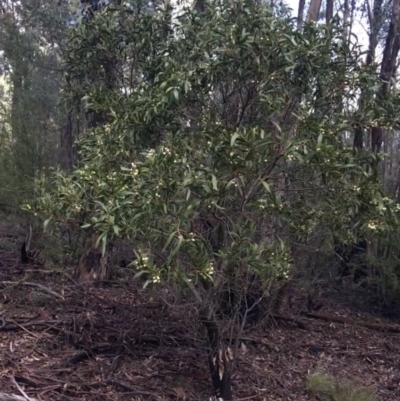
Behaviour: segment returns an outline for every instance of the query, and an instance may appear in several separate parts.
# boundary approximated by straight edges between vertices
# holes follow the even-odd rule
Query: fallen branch
[[[364,327],[372,330],[392,332],[393,333],[400,333],[400,325],[394,325],[382,323],[375,323],[363,322],[355,320],[351,318],[342,317],[338,316],[326,315],[314,313],[309,313],[303,312],[302,314],[308,317],[332,322],[337,322],[350,325]]]
[[[285,316],[277,314],[273,314],[271,317],[276,320],[280,320],[290,322],[295,324],[301,329],[305,330],[309,330],[309,328],[307,324],[303,321],[302,320],[295,317],[289,316]]]
[[[55,297],[64,300],[66,299],[60,294],[42,285],[37,283],[27,282],[19,282],[5,281],[1,281],[0,284],[5,285],[13,285],[15,286],[22,285],[39,288],[41,290]]]
[[[104,346],[98,346],[88,349],[82,351],[75,354],[71,357],[65,362],[64,366],[69,366],[91,358],[96,355],[103,354],[107,354],[118,355],[120,351],[120,345],[106,345]]]
[[[150,397],[157,400],[161,399],[152,392],[145,391],[139,390],[135,387],[134,387],[127,383],[119,381],[113,380],[108,380],[108,383],[115,386],[120,388],[125,391],[129,391],[132,395],[143,396]]]
[[[13,383],[17,388],[22,395],[24,397],[20,397],[25,401],[36,401],[36,400],[28,396],[19,385],[16,381],[14,377],[12,375],[11,379]]]
[[[47,326],[56,324],[64,322],[60,320],[47,320],[49,321],[43,320],[35,320],[30,322],[24,323],[22,323],[18,325],[11,323],[6,322],[6,326],[0,327],[0,331],[11,331],[19,329],[22,327],[43,326]],[[50,328],[53,329],[57,331],[58,332],[62,331],[60,330],[55,327]]]
[[[35,399],[31,398],[26,398],[22,396],[9,394],[4,393],[0,393],[0,401],[35,401]]]

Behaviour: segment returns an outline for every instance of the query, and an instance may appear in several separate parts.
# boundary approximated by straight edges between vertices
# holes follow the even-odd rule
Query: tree
[[[2,117],[6,134],[3,138],[0,154],[1,171],[0,180],[3,190],[1,202],[15,207],[24,197],[31,197],[34,179],[39,172],[59,162],[60,156],[59,130],[61,118],[61,114],[58,103],[62,74],[60,63],[60,45],[66,32],[66,22],[67,6],[66,2],[59,2],[57,6],[47,1],[29,1],[13,2],[5,1],[0,3],[3,11],[0,15],[0,49],[3,55],[0,65],[0,69],[5,72],[7,87],[3,98],[8,104],[7,112]]]
[[[311,0],[307,16],[307,22],[316,21],[317,21],[319,14],[321,6],[321,0]]]
[[[388,201],[376,176],[365,171],[364,164],[374,158],[371,154],[355,153],[340,140],[343,131],[349,131],[355,123],[370,124],[378,107],[373,95],[360,114],[346,111],[341,102],[352,100],[354,91],[376,91],[377,78],[359,64],[361,54],[342,45],[342,31],[334,26],[329,31],[310,24],[302,35],[287,20],[273,16],[270,10],[248,2],[209,3],[204,11],[184,10],[175,23],[171,21],[171,6],[159,7],[155,14],[122,5],[108,8],[74,31],[70,38],[67,62],[70,77],[68,97],[85,100],[89,108],[102,117],[102,124],[93,124],[79,140],[79,162],[72,173],[59,171],[52,175],[50,185],[38,181],[36,201],[25,207],[46,218],[45,224],[71,223],[95,235],[104,255],[108,243],[115,237],[128,238],[135,242],[137,276],[145,277],[145,285],[155,285],[164,280],[174,280],[196,300],[200,319],[208,333],[210,371],[214,386],[223,399],[231,399],[230,378],[236,351],[235,344],[255,311],[269,311],[272,294],[291,278],[297,261],[296,250],[316,237],[329,238],[332,231],[351,242],[354,223],[367,234],[371,229],[371,220],[397,222],[397,212]],[[115,60],[118,66],[110,86],[104,60]],[[388,126],[392,123],[390,114],[382,113],[382,120]],[[340,84],[348,81],[352,91],[343,93]],[[392,98],[391,110],[399,109],[399,98]],[[238,335],[227,342],[223,340],[233,331]],[[294,114],[292,101],[300,97]],[[172,29],[174,35],[166,35],[166,29]]]

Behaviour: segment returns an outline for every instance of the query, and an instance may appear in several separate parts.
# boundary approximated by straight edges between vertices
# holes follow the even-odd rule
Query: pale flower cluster
[[[139,171],[136,164],[133,162],[132,161],[130,168],[130,174],[132,177],[136,177],[138,175]]]
[[[214,266],[212,261],[211,261],[206,268],[205,271],[206,274],[211,275],[214,273]]]
[[[171,150],[167,147],[166,146],[162,148],[161,153],[164,155],[169,155],[171,154]]]
[[[152,159],[150,158],[154,157],[155,153],[155,149],[150,149],[146,154],[146,158],[148,159]]]
[[[379,226],[376,222],[372,221],[371,220],[368,224],[368,228],[372,230],[376,230]]]

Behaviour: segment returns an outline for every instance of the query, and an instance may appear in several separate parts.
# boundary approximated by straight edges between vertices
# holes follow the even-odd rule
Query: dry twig
[[[64,300],[66,299],[60,294],[42,285],[37,283],[27,282],[24,281],[20,282],[5,281],[1,281],[0,284],[7,285],[11,285],[15,286],[22,285],[39,288],[41,290],[55,297]]]

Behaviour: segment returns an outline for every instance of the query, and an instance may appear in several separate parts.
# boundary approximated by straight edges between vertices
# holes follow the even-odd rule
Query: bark
[[[72,171],[74,163],[73,148],[73,123],[72,110],[67,111],[67,119],[64,130],[61,140],[62,148],[62,159],[64,166],[68,171]]]
[[[380,78],[382,82],[382,87],[378,94],[378,99],[384,99],[389,91],[391,85],[391,81],[395,74],[397,65],[397,59],[400,47],[400,0],[393,0],[393,4],[391,20],[383,54],[383,57],[381,65]],[[371,131],[371,147],[374,152],[380,152],[384,135],[384,131],[382,127],[373,127]]]
[[[311,0],[310,5],[307,16],[307,22],[311,22],[312,21],[316,22],[318,19],[319,14],[321,6],[321,0]]]
[[[303,26],[304,18],[305,0],[299,0],[298,16],[297,21],[297,30],[301,31]]]
[[[366,65],[371,65],[375,60],[375,55],[376,49],[378,42],[378,33],[381,27],[382,23],[382,6],[383,0],[374,0],[373,10],[371,10],[369,1],[367,1],[368,18],[370,27],[369,42],[369,46],[366,61]]]
[[[327,24],[330,23],[333,18],[334,4],[334,0],[327,0],[326,9],[326,22]]]
[[[205,1],[203,0],[196,0],[195,3],[195,9],[200,13],[204,13],[205,11]]]
[[[348,25],[350,14],[349,0],[345,0],[344,3],[343,19],[344,29],[344,40],[347,44],[348,40]]]
[[[372,127],[371,132],[371,148],[373,152],[378,153],[381,151],[381,148],[383,140],[383,135],[384,133],[383,128],[379,127]]]
[[[367,1],[368,18],[370,27],[369,40],[369,46],[366,58],[366,65],[369,66],[375,62],[375,54],[378,41],[378,34],[382,24],[382,6],[383,0],[374,0],[373,10],[372,11],[368,0]],[[381,141],[384,133],[378,128],[372,128],[371,133],[371,148],[375,151],[379,151],[381,146]],[[358,125],[355,129],[354,140],[354,149],[362,149],[364,146],[364,133],[362,128]],[[364,104],[363,94],[361,94],[360,107]]]
[[[356,124],[354,131],[354,137],[353,148],[356,149],[360,150],[363,149],[363,145],[364,139],[363,129],[360,124]]]
[[[96,248],[96,236],[92,235],[88,241],[86,247],[85,251],[81,257],[78,264],[75,269],[74,276],[73,278],[78,282],[85,282],[102,281],[107,280],[108,276],[108,251],[107,249],[105,255],[102,255],[102,252],[99,246]]]
[[[201,314],[201,321],[205,328],[206,328],[209,342],[209,349],[208,358],[211,377],[214,389],[215,389],[217,398],[221,398],[225,401],[232,400],[231,379],[232,364],[233,358],[232,352],[229,347],[224,346],[221,341],[218,326],[212,313],[208,307]]]
[[[388,34],[386,40],[381,67],[380,77],[384,84],[382,87],[382,95],[386,94],[389,90],[390,86],[390,79],[394,76],[397,66],[396,62],[400,47],[400,0],[393,0],[393,6],[391,20]]]

